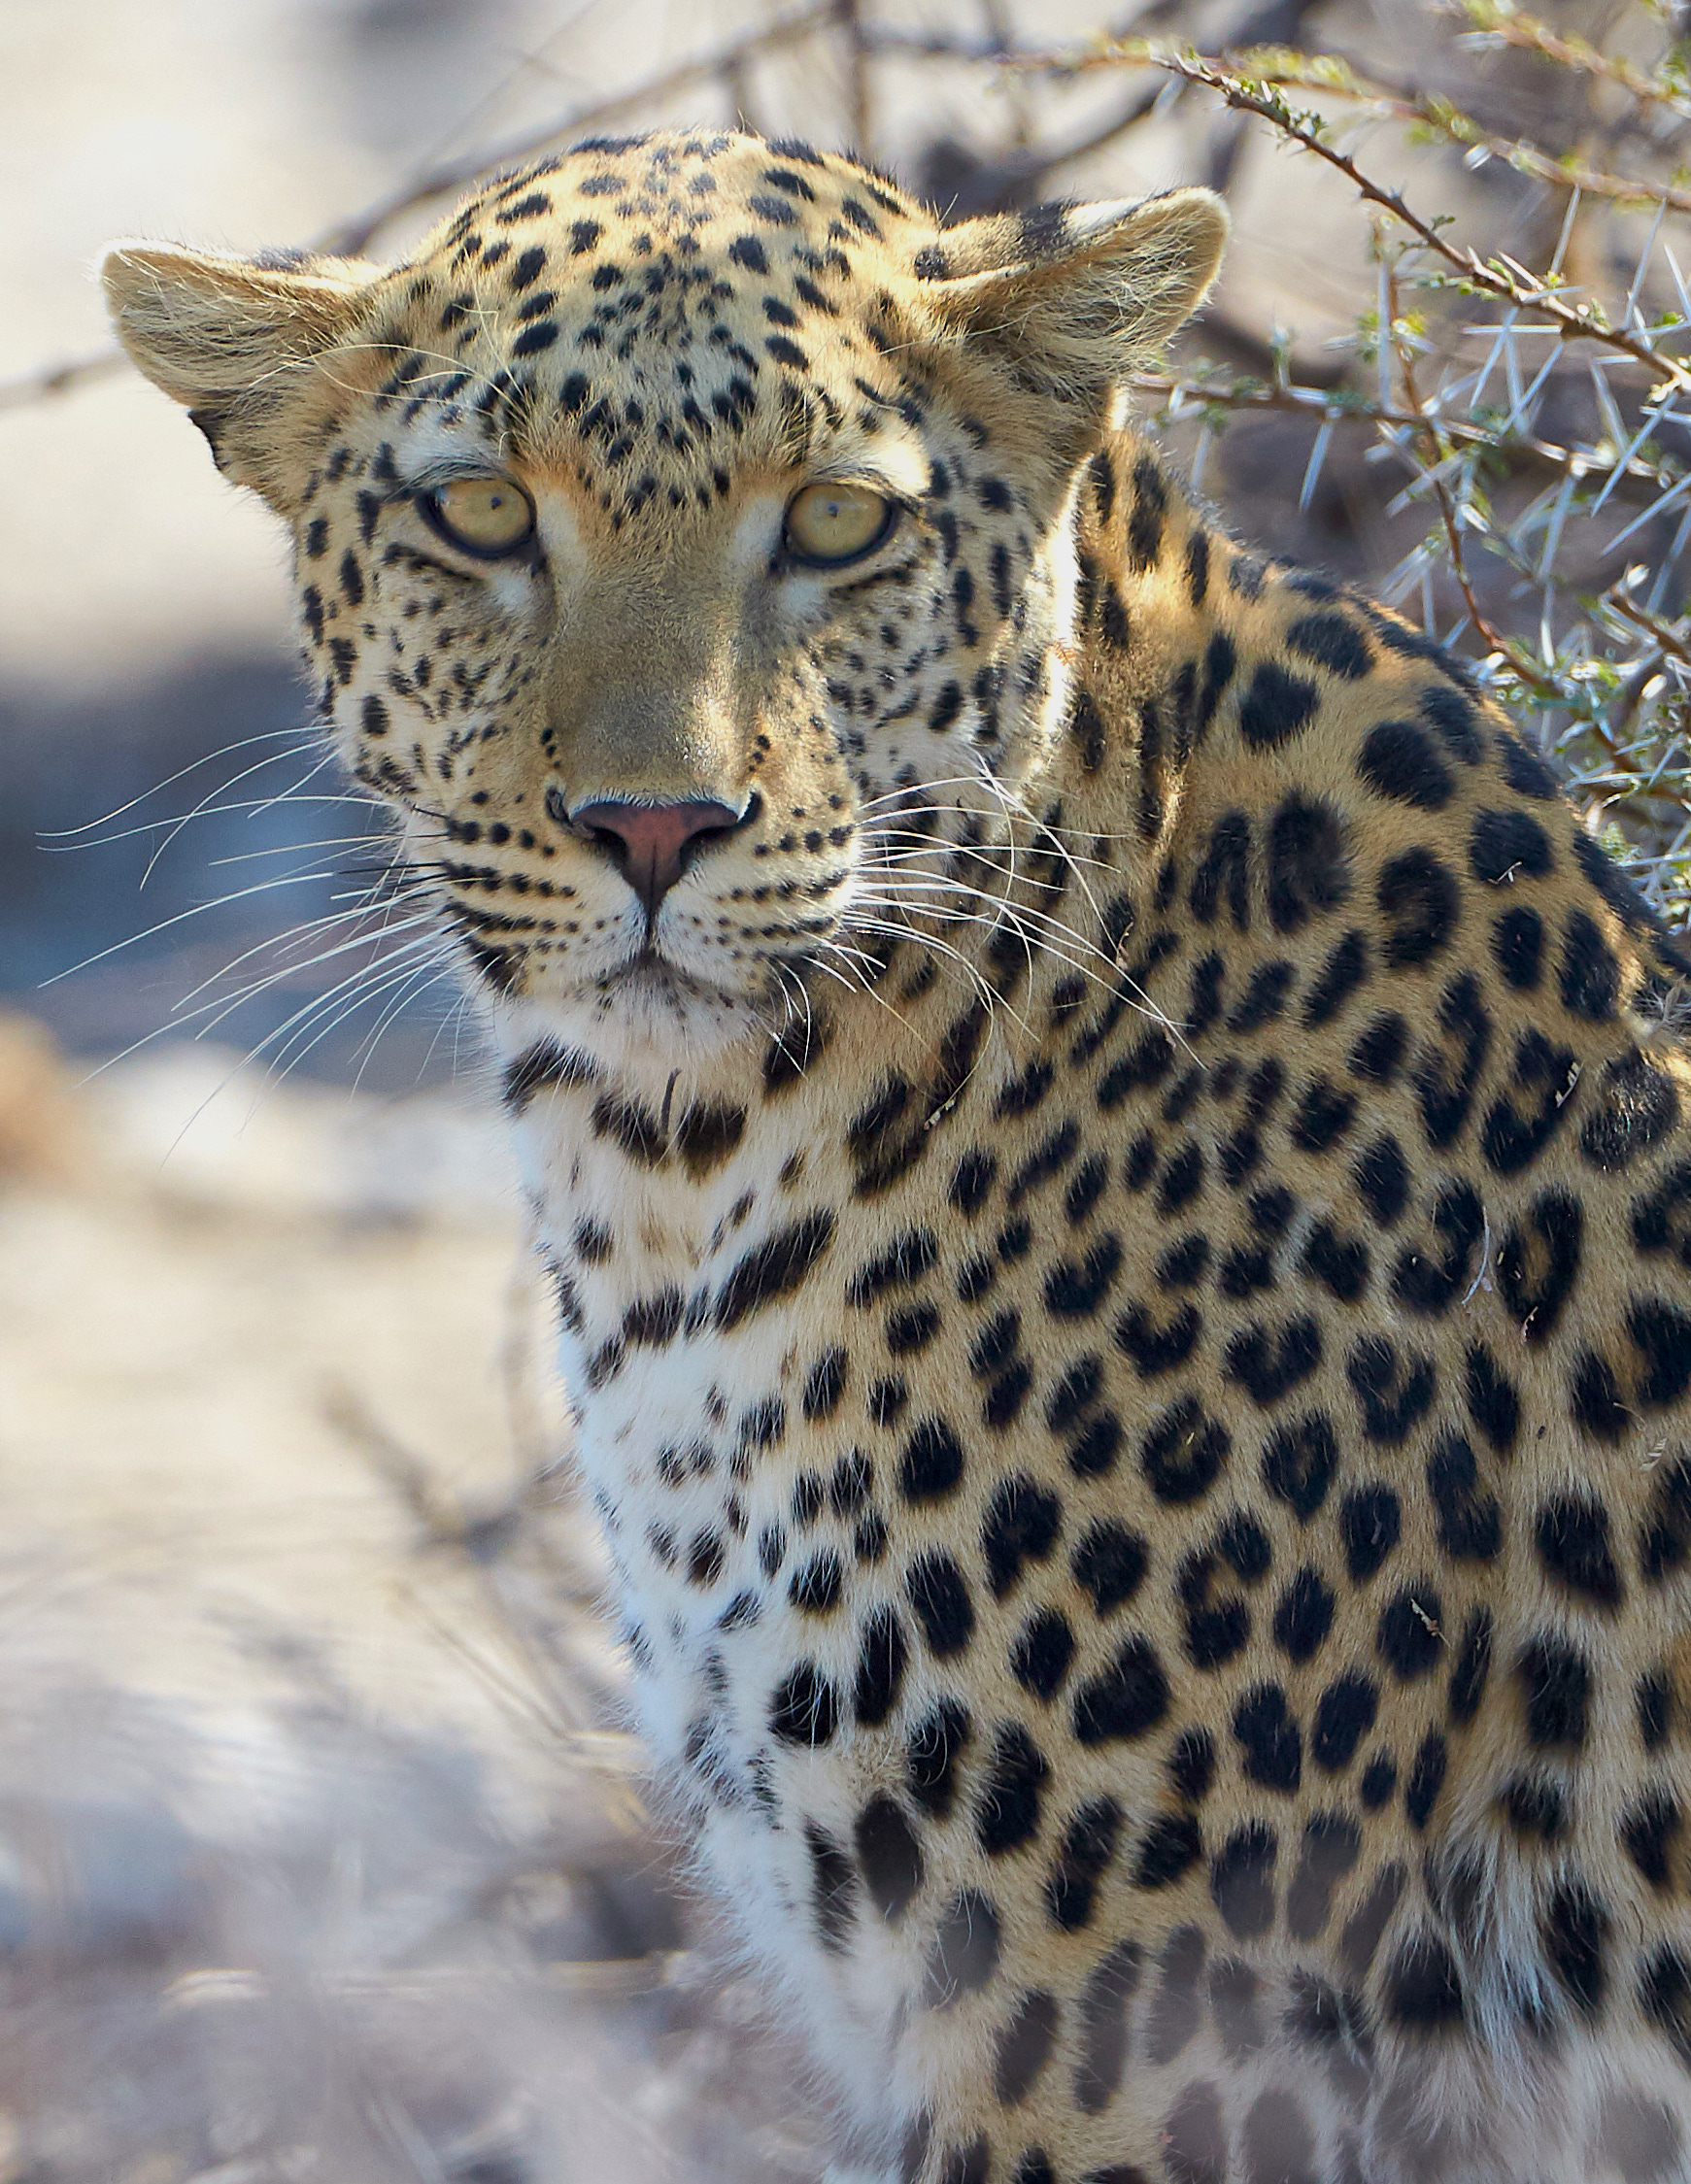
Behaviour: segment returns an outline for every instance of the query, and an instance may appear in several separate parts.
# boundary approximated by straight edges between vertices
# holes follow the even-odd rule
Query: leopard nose
[[[703,843],[732,833],[752,816],[752,807],[739,814],[721,802],[702,800],[658,805],[606,800],[584,805],[573,814],[573,825],[602,846],[652,916]]]

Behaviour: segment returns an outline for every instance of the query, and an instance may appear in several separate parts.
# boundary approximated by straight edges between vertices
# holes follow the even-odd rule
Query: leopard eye
[[[509,555],[527,544],[534,532],[534,507],[523,490],[507,480],[492,478],[458,479],[422,495],[419,504],[428,523],[450,543],[468,554],[490,558]]]
[[[896,505],[880,495],[849,484],[820,484],[805,487],[788,504],[783,537],[790,552],[799,560],[817,566],[837,566],[862,557],[888,537],[897,517]]]

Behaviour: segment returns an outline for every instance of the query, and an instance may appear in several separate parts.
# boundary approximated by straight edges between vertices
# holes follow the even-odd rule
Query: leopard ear
[[[365,317],[369,291],[384,270],[359,260],[311,258],[247,259],[146,242],[121,241],[109,248],[100,272],[118,339],[143,374],[189,412],[226,476],[256,490],[286,513],[294,503],[291,483],[305,468],[295,435],[309,406],[305,398],[324,356],[354,340]]]
[[[1096,415],[1122,379],[1156,355],[1209,293],[1230,230],[1226,206],[1214,192],[1193,186],[1139,200],[1070,206],[1053,204],[963,223],[917,252],[912,269],[926,301],[977,344],[998,353],[1026,386]]]

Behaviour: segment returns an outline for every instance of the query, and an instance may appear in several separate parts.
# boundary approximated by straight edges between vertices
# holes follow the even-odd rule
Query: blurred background
[[[815,2178],[822,2112],[688,1895],[680,1850],[652,1819],[618,1711],[619,1672],[501,1146],[477,1098],[475,1042],[454,989],[383,972],[378,922],[342,915],[381,863],[380,827],[321,761],[292,675],[284,543],[263,509],[223,486],[193,429],[109,353],[91,266],[125,232],[241,250],[319,242],[398,256],[478,169],[608,124],[727,121],[863,151],[953,218],[1055,196],[1128,195],[1196,178],[1227,192],[1235,239],[1217,296],[1138,402],[1230,523],[1272,552],[1364,581],[1476,661],[1669,916],[1681,920],[1691,823],[1685,742],[1691,451],[1684,426],[1691,96],[1680,9],[1662,0],[825,0],[811,6],[621,0],[0,0],[0,2184],[628,2178]]]

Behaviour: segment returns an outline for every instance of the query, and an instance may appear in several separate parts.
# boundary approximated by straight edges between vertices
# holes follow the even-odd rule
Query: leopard
[[[1222,201],[1201,188],[947,220],[850,155],[704,127],[587,141],[488,178],[401,262],[120,242],[103,277],[126,352],[289,531],[305,669],[326,737],[390,821],[395,859],[475,1002],[552,1295],[583,1493],[605,1541],[633,1705],[677,1838],[832,2105],[836,2176],[886,2184],[1660,2184],[1691,2173],[1691,1063],[1682,1030],[1690,960],[1474,669],[1362,591],[1236,544],[1130,413],[1131,383],[1209,294],[1228,234]]]

